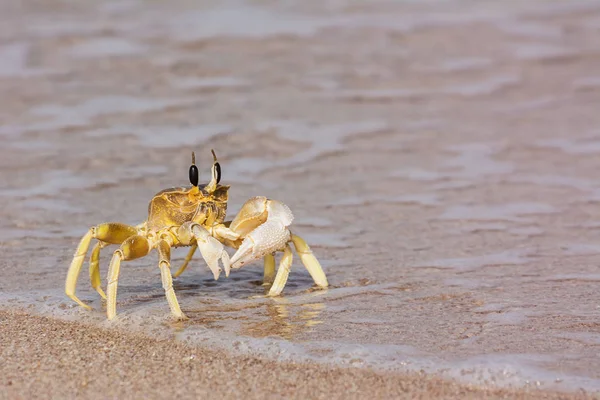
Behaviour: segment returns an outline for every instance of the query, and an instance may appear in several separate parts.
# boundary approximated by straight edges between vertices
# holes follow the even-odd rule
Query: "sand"
[[[190,347],[167,340],[157,340],[146,337],[20,313],[0,312],[0,398],[13,399],[54,398],[81,398],[94,399],[117,398],[143,398],[148,399],[171,398],[185,399],[190,398],[256,399],[273,398],[324,399],[385,398],[521,398],[536,399],[587,398],[583,393],[569,395],[535,390],[519,391],[478,388],[418,375],[396,375],[349,368],[329,368],[313,364],[278,363],[250,357],[233,357],[227,353]]]

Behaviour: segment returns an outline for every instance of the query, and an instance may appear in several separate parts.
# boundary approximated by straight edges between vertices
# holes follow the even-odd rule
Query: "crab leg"
[[[119,223],[104,223],[90,228],[80,241],[71,264],[68,271],[66,279],[65,290],[66,295],[81,306],[89,310],[91,307],[79,300],[75,294],[77,280],[92,239],[95,238],[103,242],[114,244],[120,244],[129,237],[137,233],[137,229],[131,226]],[[94,285],[94,281],[92,281],[92,286]]]
[[[273,284],[275,277],[275,258],[273,254],[267,254],[264,258],[264,268],[263,285],[267,286]]]
[[[312,252],[307,243],[299,236],[292,234],[291,239],[302,262],[305,267],[306,268],[316,284],[321,287],[328,287],[328,282],[324,272],[319,262]]]
[[[268,296],[276,296],[280,295],[287,282],[293,259],[293,254],[289,245],[285,244],[284,253],[278,269],[277,274],[273,283],[268,293]]]
[[[179,276],[184,272],[192,258],[197,248],[197,244],[193,244],[188,253],[182,265],[173,276],[175,279]]]
[[[100,250],[108,244],[99,240],[94,247],[92,251],[90,259],[89,268],[90,281],[92,286],[100,295],[104,299],[106,299],[106,295],[102,289],[101,284],[100,272],[99,265],[99,260]]]
[[[180,308],[178,301],[173,288],[173,282],[170,270],[170,252],[171,248],[169,244],[166,240],[162,240],[158,243],[159,263],[159,267],[161,274],[162,283],[168,303],[170,307],[172,315],[179,320],[183,320],[187,318]]]
[[[109,320],[114,318],[116,315],[116,301],[118,281],[119,274],[121,261],[123,260],[123,255],[122,250],[118,249],[113,254],[109,267],[107,279],[108,280],[107,291],[107,316]]]
[[[125,240],[119,249],[114,252],[109,266],[107,292],[107,316],[109,320],[114,318],[116,315],[116,300],[119,274],[120,272],[120,265],[123,260],[131,260],[142,257],[148,254],[152,247],[150,242],[146,237],[139,235],[134,235]]]
[[[75,295],[75,291],[78,277],[86,254],[89,248],[90,243],[93,237],[93,231],[91,228],[82,238],[78,246],[71,264],[68,270],[65,287],[65,292],[68,297],[86,309],[91,310],[90,306],[84,303]]]
[[[304,240],[298,236],[292,234],[292,241],[302,262],[317,285],[321,287],[328,287],[328,282],[320,264]],[[276,296],[280,295],[287,281],[293,260],[293,256],[289,244],[286,244],[282,260],[280,262],[275,279],[268,293],[268,296]],[[265,272],[267,269],[267,257],[273,255],[268,255],[265,259]],[[273,259],[273,267],[274,265],[274,257]]]

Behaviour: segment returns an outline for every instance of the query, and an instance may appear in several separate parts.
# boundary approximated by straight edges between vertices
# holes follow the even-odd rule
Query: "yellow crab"
[[[75,296],[77,279],[92,239],[98,240],[91,254],[89,269],[91,285],[107,302],[107,317],[112,320],[116,315],[116,296],[121,261],[136,259],[147,255],[155,248],[158,252],[162,284],[173,316],[180,320],[186,318],[179,305],[173,288],[170,267],[170,251],[171,247],[192,246],[183,264],[174,276],[179,276],[186,268],[198,248],[216,280],[221,271],[219,261],[228,277],[231,268],[239,268],[247,263],[264,257],[264,282],[272,285],[267,295],[276,296],[281,293],[287,281],[293,257],[289,242],[293,243],[301,260],[318,286],[327,288],[328,282],[320,264],[304,240],[287,229],[293,221],[293,214],[284,203],[264,197],[255,197],[248,200],[232,221],[225,221],[229,186],[219,184],[221,177],[221,169],[213,150],[213,162],[211,170],[212,181],[205,185],[198,185],[199,175],[193,152],[189,176],[192,186],[166,189],[156,194],[150,201],[147,220],[136,227],[120,223],[104,223],[90,228],[80,241],[69,269],[66,280],[65,294],[86,309],[92,309]],[[100,250],[110,244],[121,245],[114,253],[109,266],[107,295],[102,291],[99,267]],[[274,254],[278,251],[284,251],[275,277],[275,261]],[[231,259],[225,250],[224,244],[237,250]]]

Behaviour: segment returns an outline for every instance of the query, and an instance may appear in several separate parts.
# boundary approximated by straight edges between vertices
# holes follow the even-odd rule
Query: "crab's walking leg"
[[[264,258],[264,268],[263,285],[266,286],[270,285],[274,282],[275,276],[275,258],[273,254],[267,254]]]
[[[177,270],[175,274],[173,274],[173,277],[176,278],[182,274],[185,270],[193,257],[195,252],[197,248],[197,244],[193,244],[188,253],[181,267]]]
[[[288,279],[289,274],[293,259],[293,254],[289,245],[285,244],[284,253],[278,269],[277,274],[273,283],[268,293],[268,296],[276,296],[280,295]]]
[[[319,262],[312,252],[307,243],[299,236],[292,234],[291,239],[302,262],[315,282],[315,284],[321,287],[328,287],[328,282],[326,276]]]
[[[131,260],[142,257],[148,254],[152,247],[151,244],[146,237],[139,235],[134,235],[125,240],[119,249],[117,249],[114,253],[109,266],[108,276],[107,297],[107,315],[108,319],[113,319],[116,315],[116,301],[118,281],[120,269],[120,265],[123,260]]]
[[[187,319],[180,307],[173,288],[173,282],[170,270],[170,250],[171,248],[169,244],[166,240],[161,240],[158,244],[159,262],[159,266],[161,274],[162,283],[168,303],[170,307],[172,315],[179,320]]]
[[[93,229],[90,229],[82,238],[78,246],[71,264],[68,271],[66,280],[65,291],[66,295],[81,306],[89,310],[91,310],[90,306],[84,303],[75,295],[75,291],[78,277],[91,241],[94,235]]]
[[[106,299],[106,295],[101,287],[101,282],[99,264],[99,260],[100,250],[108,244],[99,240],[94,247],[91,254],[89,268],[89,272],[91,284],[94,289],[98,292],[103,299]]]
[[[89,229],[87,233],[83,236],[78,246],[71,264],[68,270],[65,287],[65,293],[70,298],[86,309],[92,309],[76,297],[75,292],[78,277],[80,272],[91,241],[94,238],[106,243],[115,244],[120,244],[129,237],[138,233],[136,228],[125,224],[117,223],[103,223]]]
[[[109,267],[107,279],[108,280],[107,291],[107,315],[108,319],[113,319],[116,315],[116,300],[118,280],[120,269],[120,265],[123,258],[123,254],[121,249],[117,249],[113,254]]]

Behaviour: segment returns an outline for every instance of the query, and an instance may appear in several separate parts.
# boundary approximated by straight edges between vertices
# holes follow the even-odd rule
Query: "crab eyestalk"
[[[191,184],[196,187],[198,186],[199,176],[199,172],[197,167],[195,164],[195,154],[196,153],[192,152],[192,165],[190,166],[189,173],[189,179]]]
[[[221,178],[221,168],[214,150],[211,150],[213,157],[213,164],[211,170],[211,180],[204,189],[209,193],[211,193],[215,191],[219,182]]]
[[[192,186],[192,187],[189,193],[190,198],[192,198],[197,195],[201,191],[198,187],[199,179],[199,171],[196,165],[195,164],[195,154],[196,153],[192,152],[192,164],[189,169],[189,179]]]

